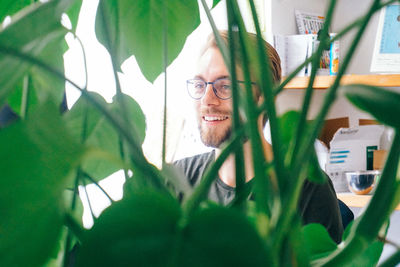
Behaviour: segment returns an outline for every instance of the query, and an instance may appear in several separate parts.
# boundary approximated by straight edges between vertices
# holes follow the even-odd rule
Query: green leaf
[[[6,16],[10,16],[15,14],[16,13],[20,10],[27,6],[28,6],[33,2],[30,0],[3,0],[1,1],[0,18],[0,23],[2,23]]]
[[[279,120],[279,124],[281,129],[282,137],[281,139],[282,143],[282,149],[286,154],[286,158],[289,156],[288,153],[291,153],[291,148],[293,141],[294,143],[298,122],[300,117],[300,113],[292,110],[285,113]],[[315,151],[316,150],[312,150],[309,161],[308,166],[307,175],[307,179],[312,182],[321,184],[326,182],[326,175],[320,167],[317,155]]]
[[[97,181],[102,179],[122,168],[122,167],[118,160],[120,159],[118,137],[116,132],[99,111],[84,98],[81,96],[71,109],[70,111],[65,114],[64,119],[72,134],[79,140],[92,149],[92,153],[88,154],[81,168]],[[92,97],[105,104],[105,100],[98,94],[90,91]],[[84,125],[85,115],[86,117],[86,130]]]
[[[165,266],[171,254],[171,250],[174,243],[177,224],[180,214],[180,208],[178,202],[174,199],[166,195],[146,190],[142,190],[142,192],[124,197],[124,199],[113,204],[103,212],[96,222],[91,230],[83,237],[81,249],[78,256],[77,266]]]
[[[269,260],[267,256],[265,248],[261,239],[252,225],[243,214],[235,209],[230,209],[219,206],[215,206],[200,211],[192,217],[187,226],[183,231],[183,243],[178,266],[268,266]]]
[[[135,169],[131,177],[125,181],[123,189],[123,195],[125,196],[134,195],[141,192],[144,189],[148,190],[150,188],[154,189],[155,185],[152,181],[147,175],[143,173],[139,170]],[[160,171],[153,165],[149,164],[146,169],[153,169],[153,173],[154,171],[156,173]]]
[[[101,113],[83,97],[80,97],[75,103],[69,111],[65,113],[64,117],[67,127],[69,127],[71,133],[78,139],[82,141],[92,135],[102,117]],[[93,92],[88,92],[92,97],[105,104],[106,103],[103,97],[97,93]],[[87,115],[86,123],[86,127],[85,134],[83,133],[84,125],[84,119]],[[85,137],[82,136],[85,135]]]
[[[341,87],[341,89],[346,97],[355,105],[361,109],[371,114],[378,120],[384,123],[397,129],[400,129],[400,116],[396,116],[400,113],[400,94],[386,89],[367,85],[355,84]]]
[[[123,168],[123,160],[121,156],[120,138],[113,126],[109,122],[101,113],[84,98],[82,96],[74,105],[69,112],[66,113],[64,118],[68,126],[75,137],[82,140],[86,145],[93,149],[91,153],[85,159],[82,169],[97,181],[102,179]],[[139,133],[137,137],[141,145],[144,140],[146,128],[146,123],[144,114],[136,101],[127,95],[121,95],[127,109],[127,116],[130,120],[130,124],[135,126],[134,131]],[[108,106],[109,110],[117,114],[121,114],[120,108],[114,97],[114,102],[107,104],[103,98],[98,93],[89,92],[94,98]],[[87,116],[86,127],[86,131],[84,135],[83,128],[85,116]]]
[[[303,227],[303,240],[304,238],[306,248],[309,253],[311,259],[317,259],[325,256],[329,254],[337,248],[337,244],[332,240],[324,226],[319,224],[313,223],[307,225]]]
[[[75,33],[78,22],[79,15],[81,8],[82,4],[82,0],[73,0],[73,5],[72,3],[66,12],[71,22],[72,26],[72,31]]]
[[[129,56],[134,55],[143,74],[147,80],[153,82],[162,71],[164,66],[163,43],[164,27],[167,26],[168,65],[177,57],[183,47],[187,37],[200,23],[200,18],[198,5],[197,1],[184,1],[178,0],[160,1],[136,0],[138,1],[122,0],[118,1],[108,0],[101,0],[98,7],[96,18],[96,34],[98,39],[108,50],[118,66],[122,64]]]
[[[15,56],[15,50],[33,56],[38,56],[47,46],[51,41],[58,38],[67,32],[60,24],[61,14],[66,8],[70,1],[68,0],[59,0],[57,1],[51,1],[44,3],[38,3],[31,5],[15,15],[11,19],[11,23],[5,28],[0,31],[0,69],[2,70],[0,74],[0,105],[1,107],[9,94],[21,80],[28,70],[30,65],[21,59]]]
[[[307,248],[304,244],[305,243],[303,234],[302,229],[302,225],[300,217],[296,216],[291,224],[290,229],[287,229],[287,236],[282,247],[282,251],[280,254],[280,259],[279,266],[309,266],[309,254]]]
[[[29,90],[28,111],[49,98],[54,99],[58,105],[61,105],[64,96],[65,88],[65,82],[44,70],[36,66],[32,66],[27,74],[29,78],[28,85]],[[62,73],[64,73],[64,67],[63,56],[65,52],[63,43],[65,43],[64,35],[62,34],[48,43],[46,47],[37,57],[50,66]],[[8,98],[8,103],[15,113],[21,116],[21,106],[23,90],[22,82],[20,82],[18,86],[11,93]]]
[[[212,10],[220,1],[221,0],[219,0],[213,0]]]
[[[325,183],[327,180],[327,175],[321,168],[318,159],[315,149],[313,149],[311,153],[311,156],[309,162],[307,179],[314,183],[321,184]]]
[[[297,111],[292,110],[283,114],[279,119],[279,123],[281,135],[282,146],[281,150],[287,153],[288,153],[290,147],[292,142],[294,141],[294,137],[297,129],[296,126],[300,117],[300,113]]]
[[[384,242],[377,241],[373,241],[368,247],[365,251],[355,257],[351,258],[346,266],[358,267],[371,266],[377,266],[377,264],[382,253],[384,244],[382,243]]]
[[[124,104],[127,109],[127,117],[130,121],[130,124],[135,128],[131,130],[136,133],[138,139],[138,143],[143,144],[145,138],[146,126],[146,121],[145,116],[139,104],[131,97],[125,94],[121,94],[122,97],[121,100],[124,101]],[[112,111],[117,114],[121,114],[123,111],[117,99],[117,96],[114,96],[111,108]]]
[[[77,166],[82,154],[82,148],[71,139],[61,121],[58,108],[49,100],[46,105],[42,106],[32,115],[30,120],[17,122],[0,131],[0,174],[0,214],[1,218],[0,225],[1,240],[0,245],[0,266],[41,266],[53,252],[59,237],[64,218],[64,205],[62,195],[65,186],[72,173],[73,168]]]

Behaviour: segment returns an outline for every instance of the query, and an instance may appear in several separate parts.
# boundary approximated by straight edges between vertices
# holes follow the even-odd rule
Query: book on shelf
[[[292,72],[314,53],[318,47],[317,35],[313,34],[305,34],[301,35],[274,35],[274,46],[278,53],[281,59],[282,75],[286,76]],[[339,42],[336,41],[331,44],[330,50],[324,51],[320,61],[320,65],[317,74],[320,75],[333,75],[337,74],[339,61]],[[311,64],[307,64],[296,76],[309,76],[311,72]],[[330,35],[334,37],[334,34]]]
[[[319,30],[321,30],[323,26],[325,19],[324,17],[318,14],[313,13],[304,11],[296,10],[295,9],[295,14],[296,22],[299,34],[317,34]]]
[[[389,73],[400,73],[400,4],[391,4],[382,9],[380,13],[376,37],[374,49],[371,63],[370,72]]]

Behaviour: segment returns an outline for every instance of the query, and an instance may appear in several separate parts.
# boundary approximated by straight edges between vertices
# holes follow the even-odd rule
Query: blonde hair
[[[264,47],[265,54],[266,54],[270,62],[272,76],[274,83],[279,83],[281,79],[281,61],[279,56],[277,52],[268,42],[264,41],[263,43]],[[208,37],[206,44],[204,45],[200,55],[201,56],[210,48],[218,48],[217,43],[215,37],[212,32]],[[257,36],[252,33],[247,33],[248,39],[253,52],[258,50],[257,41]],[[241,51],[239,51],[239,47],[237,44],[235,53],[236,57],[235,59],[239,67],[243,62],[241,55]],[[229,39],[228,32],[225,30],[219,32],[221,37],[225,44],[228,45]],[[255,70],[254,62],[250,62],[250,70],[252,74]]]

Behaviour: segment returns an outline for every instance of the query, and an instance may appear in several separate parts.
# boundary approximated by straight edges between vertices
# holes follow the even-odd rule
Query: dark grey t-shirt
[[[298,208],[303,224],[315,223],[319,223],[325,226],[332,238],[338,243],[341,241],[343,230],[337,199],[332,183],[328,177],[328,182],[323,184],[316,184],[306,180],[303,186]],[[214,162],[215,158],[215,151],[201,154],[176,161],[175,165],[182,169],[190,184],[194,187],[199,184],[205,171],[210,163]],[[235,195],[235,188],[225,184],[221,179],[217,179],[212,185],[208,197],[211,200],[221,204],[226,205],[232,201]]]

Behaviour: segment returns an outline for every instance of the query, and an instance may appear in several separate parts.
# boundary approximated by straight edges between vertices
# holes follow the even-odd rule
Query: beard
[[[203,144],[209,147],[216,148],[220,148],[221,144],[230,139],[231,134],[231,127],[227,127],[224,129],[217,129],[218,131],[208,129],[204,129],[199,123],[199,128],[201,140],[202,140]]]
[[[231,125],[222,125],[218,127],[208,127],[203,124],[203,117],[200,115],[198,118],[198,126],[200,134],[200,138],[204,145],[214,148],[218,148],[226,141],[231,137],[232,127]],[[202,110],[201,114],[205,114],[209,113],[224,116],[231,117],[231,113],[228,111],[223,111],[217,110],[210,108],[212,109]]]

